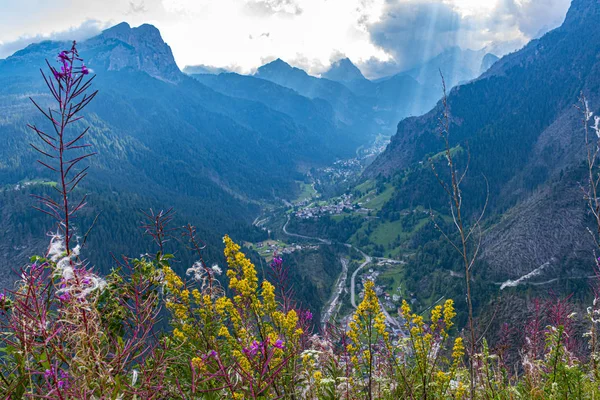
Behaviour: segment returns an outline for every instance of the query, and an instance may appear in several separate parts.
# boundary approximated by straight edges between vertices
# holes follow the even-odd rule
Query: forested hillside
[[[590,0],[575,0],[562,26],[527,45],[524,49],[504,57],[477,80],[457,87],[448,94],[448,105],[451,118],[450,143],[461,166],[469,165],[469,174],[465,184],[464,205],[470,214],[475,215],[482,210],[486,201],[486,178],[489,185],[489,200],[481,259],[489,268],[482,269],[482,278],[497,280],[520,277],[547,263],[551,265],[540,277],[582,277],[591,271],[579,267],[591,260],[593,244],[585,228],[590,222],[581,188],[587,179],[584,164],[586,147],[581,112],[578,108],[581,94],[585,95],[592,112],[596,113],[600,107],[597,55],[600,51],[600,32],[594,22],[600,15],[600,4]],[[441,170],[444,160],[437,154],[444,148],[439,133],[439,118],[444,106],[440,104],[425,116],[405,119],[398,126],[398,130],[384,154],[377,158],[364,174],[365,178],[390,179],[395,189],[393,196],[382,208],[382,217],[388,218],[395,213],[420,206],[447,213],[447,200],[430,166],[432,162]],[[425,246],[427,240],[417,243]]]
[[[106,265],[110,262],[111,254],[140,253],[146,250],[139,227],[142,219],[141,210],[175,207],[178,223],[190,222],[197,226],[212,250],[223,231],[248,240],[266,235],[251,225],[261,203],[294,197],[297,190],[295,180],[301,180],[307,168],[332,162],[338,157],[350,155],[368,136],[368,132],[357,132],[335,119],[330,105],[322,100],[316,105],[309,99],[290,93],[292,104],[277,105],[278,93],[290,90],[274,85],[276,91],[265,98],[275,99],[268,103],[236,93],[233,97],[215,91],[180,72],[169,49],[154,26],[146,25],[132,29],[126,24],[120,24],[80,44],[80,52],[98,78],[95,87],[101,93],[88,110],[87,120],[91,123],[90,138],[99,156],[92,160],[89,178],[79,190],[92,194],[86,214],[77,229],[81,238],[99,215],[88,243],[90,262]],[[28,123],[44,124],[28,96],[45,106],[49,100],[39,70],[45,59],[52,60],[65,43],[43,42],[28,47],[0,62],[0,133],[4,144],[1,149],[0,180],[3,214],[7,223],[3,226],[1,250],[4,268],[3,276],[25,260],[23,245],[41,251],[47,244],[46,234],[52,227],[50,221],[31,213],[29,208],[33,203],[28,194],[51,190],[53,179],[36,160],[29,143],[35,141],[35,134],[26,127]]]

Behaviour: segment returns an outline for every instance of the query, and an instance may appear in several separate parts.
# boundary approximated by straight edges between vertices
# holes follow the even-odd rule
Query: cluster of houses
[[[288,244],[283,243],[274,241],[269,241],[267,242],[260,242],[256,244],[256,249],[262,249],[258,252],[264,256],[269,256],[275,253],[280,254],[290,254],[296,251],[305,250],[316,250],[318,247],[318,245],[302,245],[294,243]]]
[[[294,213],[297,218],[306,219],[317,218],[326,215],[338,215],[346,211],[351,211],[355,208],[352,202],[352,195],[344,194],[336,200],[337,201],[323,205],[313,205],[313,204],[301,208]]]
[[[29,186],[33,185],[36,182],[30,181],[24,181],[26,182],[16,184],[12,189],[15,191],[18,191],[24,189]],[[0,191],[4,190],[2,188],[2,187],[0,187]],[[6,190],[10,191],[10,187]]]
[[[360,160],[356,158],[352,158],[354,159],[340,160],[336,161],[332,166],[321,169],[320,173],[325,176],[325,179],[334,182],[345,182],[357,176],[362,170],[362,166]]]

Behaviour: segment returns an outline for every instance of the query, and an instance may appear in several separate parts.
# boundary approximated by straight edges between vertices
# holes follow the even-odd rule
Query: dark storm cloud
[[[373,60],[369,63],[371,68],[383,69],[389,72],[396,72],[410,68],[431,58],[440,53],[445,49],[457,45],[458,33],[468,29],[466,23],[456,11],[448,5],[437,2],[413,2],[409,3],[394,0],[387,2],[383,15],[379,22],[370,25],[369,29],[372,42],[393,56],[395,63],[386,62],[382,63]]]
[[[456,46],[478,50],[484,47],[499,55],[518,49],[532,39],[538,37],[561,24],[571,0],[535,0],[531,1],[501,0],[487,13],[468,15],[462,15],[450,5],[434,0],[386,0],[382,17],[375,23],[365,25],[370,35],[371,41],[393,57],[392,61],[367,60],[361,66],[368,75],[375,76],[394,73],[409,69],[441,53],[448,48]]]

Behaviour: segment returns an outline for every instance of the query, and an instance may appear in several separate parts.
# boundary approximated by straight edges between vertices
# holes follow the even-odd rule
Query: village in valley
[[[320,246],[333,244],[329,238],[312,237],[286,229],[287,223],[283,227],[283,236],[279,237],[277,233],[280,227],[272,222],[284,216],[289,224],[291,218],[309,223],[327,217],[337,221],[350,216],[361,216],[364,221],[375,221],[383,203],[393,195],[394,188],[389,185],[379,187],[369,180],[357,186],[357,190],[352,191],[345,189],[352,186],[367,164],[369,159],[384,151],[388,142],[387,138],[379,137],[371,147],[358,150],[356,158],[337,161],[331,166],[307,172],[305,180],[298,183],[301,192],[298,198],[290,202],[285,201],[285,207],[277,212],[272,212],[257,218],[255,225],[269,231],[270,239],[255,243],[245,242],[245,247],[255,251],[269,263],[273,258],[274,254],[283,255],[304,251],[318,250]],[[344,264],[345,268],[332,290],[332,297],[324,308],[324,323],[335,317],[343,324],[348,324],[354,306],[363,299],[365,282],[372,280],[375,284],[375,290],[386,316],[386,320],[396,339],[403,336],[401,321],[389,315],[396,315],[403,299],[413,303],[417,301],[414,294],[402,288],[403,261],[400,253],[394,257],[382,257],[372,253],[370,248],[361,248],[359,244],[353,239],[344,245],[356,255],[362,254],[362,259],[350,259],[346,254]],[[337,195],[323,195],[320,190],[334,187]]]
[[[305,250],[314,250],[318,249],[318,245],[291,243],[287,243],[277,240],[267,240],[255,243],[245,242],[244,246],[249,249],[256,251],[260,255],[268,261],[272,260],[274,254],[284,255],[293,253],[293,252]]]
[[[295,217],[302,219],[316,218],[327,215],[339,215],[345,212],[360,211],[368,212],[368,210],[359,208],[361,207],[353,203],[353,196],[350,194],[344,194],[337,198],[330,199],[329,201],[315,201],[305,200],[301,202],[295,203],[295,207],[296,211],[294,213]]]

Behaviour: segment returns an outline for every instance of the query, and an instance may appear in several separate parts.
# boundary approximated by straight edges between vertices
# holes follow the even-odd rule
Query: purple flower
[[[69,293],[65,293],[63,294],[58,297],[61,302],[66,302],[70,300],[70,296]]]
[[[273,346],[279,349],[283,349],[284,347],[284,342],[280,339],[278,339],[274,344]]]
[[[4,302],[6,298],[6,295],[4,293],[0,293],[0,303]]]
[[[210,352],[206,354],[205,359],[212,358],[210,357],[215,358],[216,358],[217,354],[216,351],[212,350]]]
[[[55,79],[58,80],[60,80],[63,76],[63,74],[62,74],[55,69],[53,67],[52,72],[53,74]]]
[[[58,388],[61,389],[66,389],[68,386],[68,381],[69,377],[67,372],[60,370],[58,374],[59,378],[60,378],[57,383]]]
[[[303,314],[303,318],[307,321],[308,321],[312,320],[313,316],[313,315],[310,310],[305,310]]]
[[[87,75],[89,74],[89,70],[86,66],[82,64],[81,68],[81,72],[83,75]]]
[[[68,58],[66,51],[61,51],[58,56],[59,60],[63,62],[65,62],[69,59]]]
[[[70,76],[71,74],[71,69],[65,62],[61,68],[62,77],[63,76]]]
[[[90,283],[90,282],[89,278],[86,278],[82,279],[82,284],[87,285],[91,284]]]
[[[271,265],[273,268],[277,268],[281,267],[283,262],[282,258],[275,253]]]
[[[54,369],[53,367],[50,369],[46,369],[44,373],[44,377],[47,379],[48,379],[54,376]]]
[[[257,353],[261,345],[261,343],[256,342],[258,341],[253,341],[249,349],[249,354],[253,356]]]

